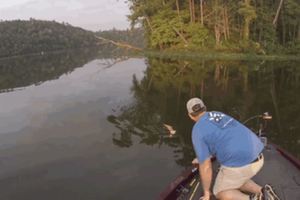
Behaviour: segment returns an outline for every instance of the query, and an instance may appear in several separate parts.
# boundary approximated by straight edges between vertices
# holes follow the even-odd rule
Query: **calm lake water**
[[[11,200],[32,200],[36,199],[51,200],[148,199],[155,199],[164,188],[184,169],[189,165],[194,156],[190,135],[193,123],[189,120],[185,110],[185,103],[190,97],[198,96],[203,98],[209,110],[223,111],[243,121],[250,117],[267,111],[274,116],[268,127],[268,137],[275,142],[300,158],[300,62],[258,61],[185,60],[167,59],[114,57],[85,52],[73,52],[40,56],[22,57],[0,61],[0,199]],[[163,127],[163,123],[172,125],[177,131],[176,135],[170,138]],[[251,129],[257,129],[256,120],[248,124]]]

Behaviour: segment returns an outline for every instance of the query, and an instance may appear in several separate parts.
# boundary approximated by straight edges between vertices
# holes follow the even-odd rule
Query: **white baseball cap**
[[[203,102],[200,98],[194,97],[196,98],[191,98],[187,103],[186,105],[188,113],[190,114],[196,112],[200,111],[201,110],[206,107]]]

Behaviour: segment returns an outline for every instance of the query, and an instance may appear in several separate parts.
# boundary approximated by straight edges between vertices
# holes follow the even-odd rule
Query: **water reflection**
[[[146,151],[148,155],[158,154],[155,151],[142,147],[125,151],[111,143],[111,133],[118,130],[112,124],[107,122],[106,117],[111,114],[114,107],[130,104],[132,99],[130,92],[132,74],[136,74],[140,81],[145,67],[143,59],[130,59],[122,62],[117,58],[108,58],[106,59],[95,59],[73,70],[70,63],[70,73],[64,74],[57,73],[58,78],[54,80],[40,79],[44,83],[37,86],[33,85],[26,87],[23,83],[23,90],[0,94],[0,161],[1,165],[0,178],[0,199],[73,199],[121,199],[131,187],[142,193],[147,190],[155,196],[162,185],[156,185],[156,181],[146,181],[152,172],[145,174],[143,164],[151,165],[155,172],[160,167],[144,160],[144,156],[137,153]],[[130,192],[126,198],[130,199],[137,192]],[[82,55],[75,54],[72,60]],[[149,189],[148,185],[153,186],[156,190]],[[21,69],[12,74],[22,73]],[[36,77],[44,77],[40,74],[36,73]],[[59,56],[52,59],[64,59]],[[25,84],[33,84],[34,82],[29,81]],[[45,62],[58,63],[50,60]],[[32,65],[39,66],[33,61]],[[41,63],[42,67],[47,63]],[[131,160],[137,161],[137,163],[131,162]],[[161,177],[167,177],[164,173]]]
[[[182,61],[169,59],[165,60],[149,58],[147,62],[148,66],[144,77],[140,82],[133,76],[133,85],[131,89],[136,101],[131,105],[117,109],[115,114],[110,116],[106,119],[115,125],[121,131],[113,136],[113,143],[118,146],[127,148],[133,145],[133,137],[138,136],[139,142],[151,146],[164,144],[173,147],[175,160],[179,165],[188,166],[194,155],[190,135],[192,124],[186,114],[185,103],[190,97],[197,96],[203,98],[210,110],[218,110],[229,114],[242,121],[251,116],[267,111],[274,115],[274,119],[269,128],[269,137],[276,143],[287,149],[300,158],[300,97],[299,88],[300,72],[299,63],[292,62],[258,61],[252,62],[240,61]],[[163,122],[173,125],[177,131],[176,137],[170,139],[163,128]],[[257,123],[248,124],[253,129],[257,129]]]
[[[106,67],[112,66],[121,60],[118,55],[112,56],[112,52],[96,49],[82,49],[74,51],[62,51],[45,54],[41,56],[23,56],[10,59],[2,59],[0,62],[0,93],[14,91],[30,85],[38,85],[46,81],[55,79],[59,78],[63,74],[71,73],[75,68],[82,67],[83,65],[96,58],[103,59],[107,62],[103,64],[108,66]]]

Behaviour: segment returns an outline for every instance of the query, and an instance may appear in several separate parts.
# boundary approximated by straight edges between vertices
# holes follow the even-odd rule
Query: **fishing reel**
[[[258,136],[261,140],[263,142],[264,146],[267,146],[268,143],[266,135],[266,130],[268,122],[268,121],[272,120],[272,115],[271,115],[267,112],[264,113],[260,115],[256,115],[252,117],[249,118],[242,123],[245,125],[250,121],[255,120],[253,119],[258,119],[259,124],[259,128],[258,131],[254,131],[256,132]]]

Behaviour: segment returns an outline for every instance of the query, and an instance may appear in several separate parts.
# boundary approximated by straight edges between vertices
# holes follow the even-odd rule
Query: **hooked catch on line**
[[[172,137],[176,132],[176,131],[172,126],[167,124],[163,124],[166,129],[167,129],[169,133],[169,137]]]

